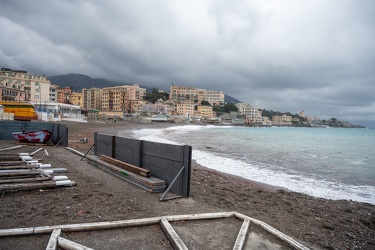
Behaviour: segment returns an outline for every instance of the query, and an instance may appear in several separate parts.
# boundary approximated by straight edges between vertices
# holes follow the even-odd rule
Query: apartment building
[[[146,89],[139,86],[139,84],[135,84],[131,85],[127,85],[111,87],[103,88],[102,99],[102,111],[120,111],[131,112],[132,108],[132,102],[142,100],[144,95],[146,94]]]
[[[46,76],[39,76],[30,74],[26,71],[20,70],[14,70],[6,68],[1,68],[0,76],[1,100],[18,101],[28,101],[36,103],[44,103],[49,101],[50,87],[51,83],[47,80]]]
[[[205,106],[199,105],[197,108],[197,110],[199,114],[199,118],[213,118],[214,116],[213,107],[211,106]]]
[[[291,126],[292,124],[292,116],[283,115],[281,116],[272,116],[272,125],[277,126]]]
[[[57,102],[64,103],[69,103],[70,101],[71,94],[73,93],[73,88],[71,87],[66,87],[60,88],[60,86],[57,90]]]
[[[102,94],[103,90],[98,88],[96,88],[84,89],[86,88],[82,89],[82,103],[80,106],[85,109],[90,110],[101,110],[102,108]]]
[[[83,94],[81,93],[76,92],[72,92],[70,96],[70,103],[72,103],[74,105],[81,106],[79,107],[83,108]]]
[[[224,93],[221,91],[215,91],[203,89],[193,88],[195,87],[173,86],[175,85],[171,84],[170,89],[170,101],[177,103],[182,103],[198,105],[203,101],[207,101],[208,102],[212,105],[219,105],[224,102]]]
[[[51,85],[50,88],[49,97],[49,101],[52,102],[57,102],[57,95],[59,87],[60,86],[55,85]]]
[[[190,117],[194,117],[195,110],[195,106],[194,104],[184,103],[177,103],[175,107],[176,107],[176,111],[177,115],[182,116]]]
[[[206,101],[207,101],[212,105],[217,106],[221,106],[219,105],[224,103],[225,94],[224,96],[224,93],[222,91],[207,90],[206,93]]]
[[[239,114],[245,116],[247,122],[250,124],[262,123],[262,113],[259,109],[259,108],[251,106],[250,104],[244,103],[239,103],[235,104],[238,109]]]

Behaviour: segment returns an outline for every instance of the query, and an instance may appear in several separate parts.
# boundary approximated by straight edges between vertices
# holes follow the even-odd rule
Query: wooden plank
[[[161,226],[164,232],[171,243],[174,249],[184,250],[188,250],[188,249],[182,240],[170,224],[165,218],[162,218],[161,221]]]
[[[251,222],[261,227],[265,230],[274,235],[281,240],[295,249],[306,250],[310,249],[308,248],[296,241],[292,238],[284,234],[266,223],[262,221],[256,219],[250,218]]]
[[[54,178],[52,177],[36,177],[34,178],[26,178],[8,179],[4,180],[0,179],[0,184],[18,183],[36,182],[52,180]]]
[[[107,162],[112,164],[118,167],[129,171],[146,177],[150,177],[151,173],[150,174],[150,170],[144,169],[133,165],[119,160],[113,158],[105,155],[100,155],[100,159]]]
[[[71,250],[95,250],[91,248],[90,248],[75,242],[69,240],[61,237],[58,237],[58,246],[64,249]]]
[[[0,232],[0,237],[9,236],[15,236],[30,235],[34,233],[34,227],[30,227],[32,228],[24,228],[6,229],[1,229]]]
[[[233,250],[240,250],[244,249],[245,243],[247,236],[248,231],[250,223],[250,219],[248,218],[247,218],[244,220],[238,235],[236,239],[235,246],[234,244]]]
[[[44,181],[46,182],[34,183],[26,183],[8,184],[1,184],[0,187],[0,191],[20,190],[28,190],[45,188],[49,188],[56,187],[56,183],[53,181]]]
[[[21,158],[17,155],[0,155],[0,161],[19,161],[20,159]]]
[[[29,164],[31,165],[22,165],[6,166],[0,166],[0,170],[18,169],[30,169],[39,168],[39,165],[33,165]]]
[[[54,229],[50,237],[49,241],[47,245],[46,250],[56,250],[58,241],[58,239],[61,233],[61,229],[59,227],[58,229]]]
[[[195,214],[178,215],[168,216],[162,217],[169,221],[194,220],[211,219],[228,218],[233,216],[233,212],[219,212],[215,213],[211,213]]]
[[[120,168],[113,165],[112,164],[99,159],[98,157],[93,156],[89,156],[87,157],[88,161],[93,161],[107,167],[112,169],[113,170],[121,173],[126,176],[128,176],[137,180],[148,185],[154,186],[155,185],[164,185],[165,183],[165,181],[161,179],[153,177],[154,176],[149,177],[145,177],[128,171],[129,172],[127,172]]]
[[[136,180],[122,174],[104,166],[98,163],[90,161],[88,161],[88,163],[105,171],[113,175],[130,183],[145,190],[153,193],[166,191],[164,190],[166,189],[166,185],[156,186],[150,186],[143,183],[139,182]]]
[[[5,151],[14,149],[18,149],[24,147],[23,145],[19,145],[17,146],[5,148],[0,149],[0,151]]]
[[[27,163],[27,162],[19,160],[15,161],[0,161],[0,166],[5,166],[20,165],[26,165]]]
[[[41,174],[41,171],[37,170],[32,170],[30,171],[26,171],[10,172],[0,172],[0,177],[19,176],[24,175],[36,175]]]
[[[66,147],[64,148],[78,155],[83,157],[84,155],[85,154],[79,151],[69,147]]]

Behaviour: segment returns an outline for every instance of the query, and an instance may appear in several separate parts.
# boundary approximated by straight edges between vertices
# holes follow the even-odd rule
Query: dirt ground
[[[218,172],[193,164],[191,178],[191,197],[160,202],[161,193],[149,193],[88,164],[78,156],[62,147],[43,146],[48,150],[49,157],[41,151],[34,156],[55,167],[63,167],[69,170],[68,177],[77,183],[76,187],[0,193],[0,229],[92,222],[123,220],[170,215],[235,211],[263,221],[312,249],[375,249],[375,205],[343,200],[328,200],[275,188]],[[103,132],[116,135],[119,131],[126,131],[143,126],[167,126],[163,124],[138,124],[121,121],[104,123],[98,122],[81,123],[65,122],[69,129],[69,146],[85,153],[93,143],[93,132]],[[38,243],[32,245],[36,248],[24,247],[28,240],[22,239],[16,245],[14,237],[10,239],[0,238],[0,249],[39,249]],[[0,141],[0,149],[20,144],[15,141]],[[11,152],[32,152],[41,147],[28,145],[21,150],[16,150]],[[152,238],[141,238],[128,249],[137,249],[142,240],[152,241]],[[156,249],[165,249],[167,240],[156,242]],[[86,137],[90,141],[86,144],[79,144],[79,139]],[[94,237],[99,241],[100,237]]]

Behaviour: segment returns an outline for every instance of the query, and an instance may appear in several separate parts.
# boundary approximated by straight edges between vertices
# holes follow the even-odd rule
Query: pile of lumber
[[[56,173],[64,173],[69,171],[64,168],[52,168],[51,164],[42,164],[38,159],[33,159],[33,155],[42,150],[41,148],[31,153],[0,153],[0,192],[20,190],[26,190],[50,188],[72,186],[76,185],[74,181],[69,180],[67,176],[52,176]],[[47,150],[44,150],[45,154],[48,156]]]
[[[150,171],[119,160],[104,155],[100,155],[100,157],[96,156],[87,156],[88,163],[114,175],[145,190],[152,192],[164,192],[166,189],[166,183],[165,181],[152,176]]]

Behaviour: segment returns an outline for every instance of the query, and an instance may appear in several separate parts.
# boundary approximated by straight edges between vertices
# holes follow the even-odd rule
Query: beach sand
[[[63,224],[134,219],[168,215],[235,211],[265,222],[310,248],[317,249],[375,249],[375,206],[370,204],[344,200],[330,200],[312,197],[304,194],[296,193],[211,170],[193,163],[191,177],[191,197],[171,200],[166,202],[159,202],[160,194],[152,194],[136,187],[87,164],[85,160],[81,161],[79,156],[73,154],[62,147],[45,146],[50,156],[46,156],[42,153],[36,155],[54,167],[64,167],[69,169],[68,177],[77,183],[77,187],[42,190],[11,192],[2,193],[0,199],[0,224],[2,229]],[[97,132],[116,135],[119,131],[129,131],[133,129],[145,127],[165,127],[172,124],[153,123],[149,124],[140,124],[122,121],[113,122],[109,121],[104,123],[100,122],[79,123],[69,122],[61,122],[68,125],[69,131],[69,146],[85,153],[93,143],[93,133]],[[0,149],[9,146],[19,145],[17,141],[0,141]],[[0,238],[0,249],[9,249],[9,239]],[[39,146],[29,146],[25,148],[14,152],[33,152]],[[79,144],[79,140],[85,137],[89,138],[87,144]],[[130,249],[137,249],[137,243],[134,242]],[[28,244],[19,238],[19,244]],[[36,243],[34,249],[39,249]],[[159,243],[161,250],[164,246]]]

